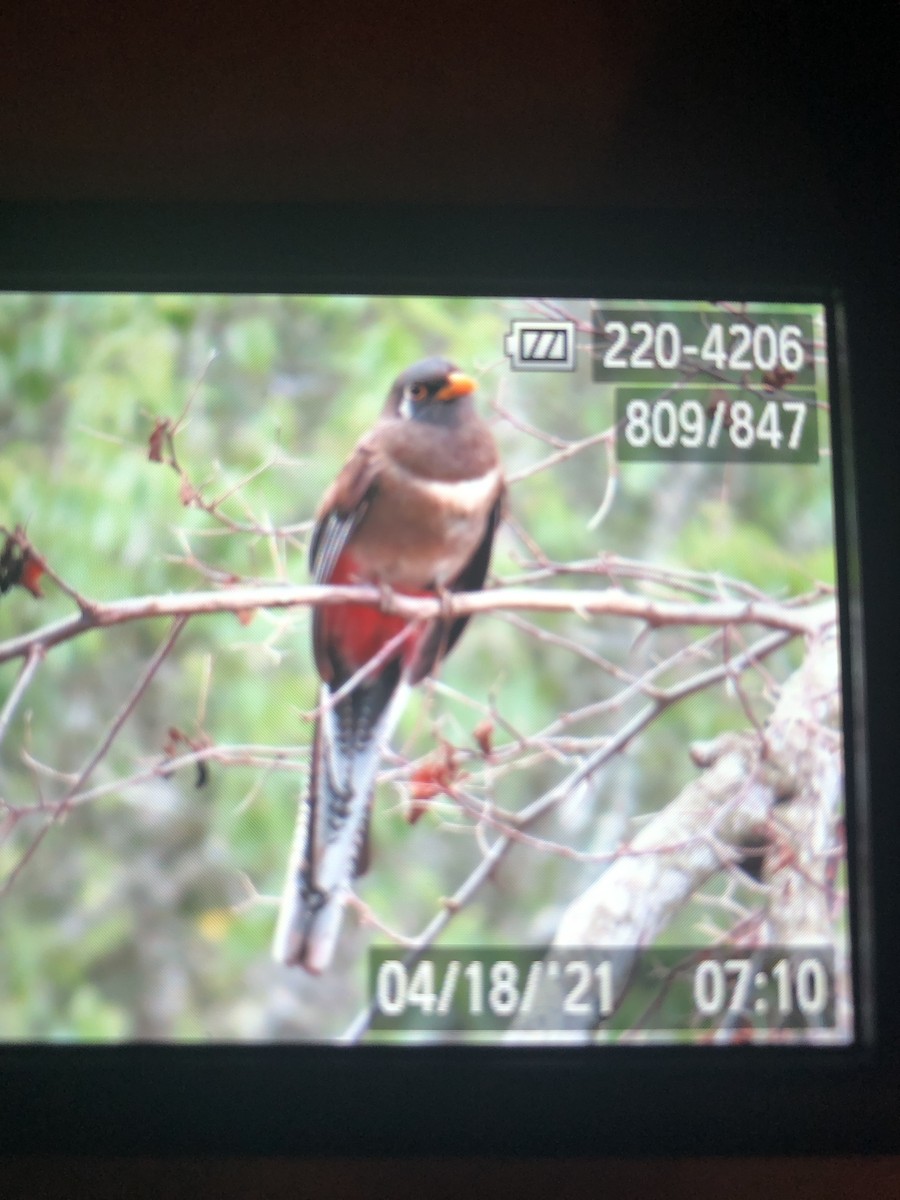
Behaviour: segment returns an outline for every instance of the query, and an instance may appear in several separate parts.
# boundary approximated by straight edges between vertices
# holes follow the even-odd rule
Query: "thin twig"
[[[10,721],[21,699],[31,682],[45,655],[44,646],[36,645],[29,650],[16,681],[0,714],[0,744],[2,744]]]
[[[81,789],[94,770],[104,758],[118,733],[134,709],[159,668],[170,652],[188,620],[186,615],[176,617],[166,638],[145,668],[132,691],[114,718],[100,743],[79,772],[77,777],[63,797],[57,804],[51,817],[38,833],[0,888],[0,899],[6,896],[51,829],[69,808],[72,799]]]

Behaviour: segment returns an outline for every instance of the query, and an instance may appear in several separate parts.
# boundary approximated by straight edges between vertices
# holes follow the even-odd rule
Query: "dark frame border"
[[[867,755],[856,757],[856,774],[868,767],[872,805],[866,809],[857,790],[855,929],[863,1037],[855,1048],[553,1048],[258,1046],[0,1046],[0,1151],[9,1153],[384,1154],[478,1153],[569,1154],[851,1153],[900,1151],[900,1009],[892,932],[900,924],[895,865],[900,858],[900,826],[893,796],[897,754],[891,719],[894,623],[890,581],[898,524],[891,446],[900,444],[883,308],[859,264],[853,229],[810,221],[803,213],[639,212],[535,209],[421,209],[344,207],[15,204],[0,207],[0,288],[64,289],[605,294],[823,300],[840,295],[838,352],[832,355],[848,502],[839,513],[842,582],[861,579],[865,622],[861,650],[843,662],[852,712],[859,714],[860,678],[868,679]],[[848,451],[849,415],[856,446]]]

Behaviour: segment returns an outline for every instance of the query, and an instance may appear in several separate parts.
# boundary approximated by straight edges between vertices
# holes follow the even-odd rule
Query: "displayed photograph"
[[[851,605],[840,590],[827,316],[822,304],[678,298],[0,293],[0,1042],[637,1045],[845,1045],[856,1039],[840,665]]]

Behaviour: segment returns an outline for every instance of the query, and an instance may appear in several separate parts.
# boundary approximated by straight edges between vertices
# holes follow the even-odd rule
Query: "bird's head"
[[[462,405],[477,387],[475,380],[460,371],[451,363],[439,357],[433,357],[418,362],[402,373],[395,382],[389,395],[386,410],[388,414],[405,420],[412,419],[441,424],[453,424],[458,417]]]

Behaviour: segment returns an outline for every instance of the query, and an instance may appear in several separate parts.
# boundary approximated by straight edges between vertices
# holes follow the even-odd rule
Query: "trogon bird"
[[[310,543],[310,567],[317,584],[369,584],[415,597],[482,588],[504,502],[503,478],[493,435],[472,404],[476,382],[443,358],[428,358],[405,370],[391,387],[384,410],[372,430],[361,439],[319,506]],[[436,668],[457,642],[468,620],[466,616],[411,623],[372,606],[342,604],[317,607],[312,622],[314,656],[322,684],[312,747],[308,801],[301,809],[275,936],[275,959],[320,974],[333,957],[349,888],[368,865],[368,831],[376,777],[382,753],[401,714],[411,688]]]

